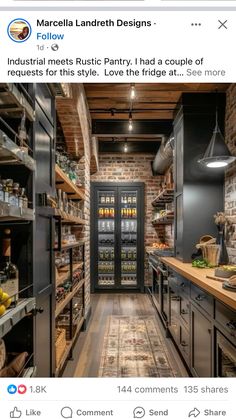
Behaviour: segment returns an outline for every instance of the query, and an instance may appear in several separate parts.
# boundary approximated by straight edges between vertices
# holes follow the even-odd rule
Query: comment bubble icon
[[[61,411],[61,416],[66,419],[71,419],[73,416],[73,412],[71,408],[67,406],[66,406],[62,408]]]

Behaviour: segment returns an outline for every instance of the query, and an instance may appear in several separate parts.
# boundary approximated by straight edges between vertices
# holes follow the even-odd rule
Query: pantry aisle
[[[163,347],[162,353],[166,353],[169,361],[170,366],[176,376],[180,377],[188,375],[171,340],[165,337],[162,325],[154,309],[148,296],[143,294],[94,294],[92,297],[92,316],[87,331],[81,334],[75,347],[73,360],[69,361],[63,375],[65,377],[88,377],[109,376],[101,374],[101,370],[104,348],[104,340],[107,332],[109,333],[108,327],[109,321],[125,320],[129,319],[133,322],[140,319],[146,319],[151,320],[159,332]],[[138,375],[134,373],[134,375],[130,374],[128,376],[145,376],[143,375]],[[115,376],[112,369],[110,372],[111,376]],[[142,368],[142,362],[141,366],[140,373]],[[122,376],[127,376],[123,373]],[[151,374],[149,376],[156,376]]]

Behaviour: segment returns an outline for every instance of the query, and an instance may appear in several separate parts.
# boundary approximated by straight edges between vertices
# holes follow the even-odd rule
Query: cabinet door
[[[95,203],[92,208],[92,218],[93,222],[92,227],[92,254],[93,254],[91,267],[91,271],[93,282],[95,285],[94,289],[99,288],[103,288],[107,289],[116,287],[117,269],[115,265],[117,254],[117,188],[105,186],[97,187],[93,190],[93,202]]]
[[[35,157],[37,164],[35,178],[36,206],[35,239],[34,287],[34,292],[37,302],[37,307],[43,309],[42,313],[37,315],[36,320],[35,346],[36,358],[37,375],[45,377],[53,375],[53,358],[54,338],[53,334],[54,328],[55,311],[54,306],[54,277],[55,273],[54,252],[54,225],[53,212],[52,208],[45,207],[41,206],[40,199],[40,194],[45,194],[54,195],[55,191],[55,154],[54,150],[55,132],[55,127],[52,123],[51,119],[42,107],[46,84],[42,90],[42,85],[36,84],[36,109],[35,107],[36,118],[34,130],[35,148]],[[51,100],[51,110],[54,106],[54,99],[47,89],[47,105]]]
[[[175,341],[177,345],[179,345],[180,337],[180,319],[179,321],[180,315],[180,297],[174,287],[169,287],[170,301],[170,316],[169,329],[171,333],[173,338]]]
[[[144,267],[143,263],[144,257],[143,245],[144,241],[143,222],[144,217],[143,212],[144,199],[142,187],[138,186],[134,183],[133,186],[122,186],[118,187],[118,195],[119,213],[117,218],[120,230],[118,236],[120,239],[118,245],[119,281],[118,286],[121,288],[139,288],[143,291],[143,277]]]
[[[191,305],[191,368],[193,375],[200,377],[212,377],[212,331],[211,324],[210,320],[201,313],[198,309]]]

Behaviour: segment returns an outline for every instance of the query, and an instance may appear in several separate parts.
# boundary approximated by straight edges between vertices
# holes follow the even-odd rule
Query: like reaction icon
[[[19,410],[18,409],[17,407],[14,407],[14,410],[10,412],[10,418],[17,419],[17,418],[21,418],[22,414],[23,413]]]

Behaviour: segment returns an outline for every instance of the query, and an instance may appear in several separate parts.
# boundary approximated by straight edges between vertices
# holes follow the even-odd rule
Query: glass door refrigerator
[[[92,291],[95,292],[101,290],[129,290],[143,291],[144,287],[144,183],[111,183],[91,183],[91,273]]]

